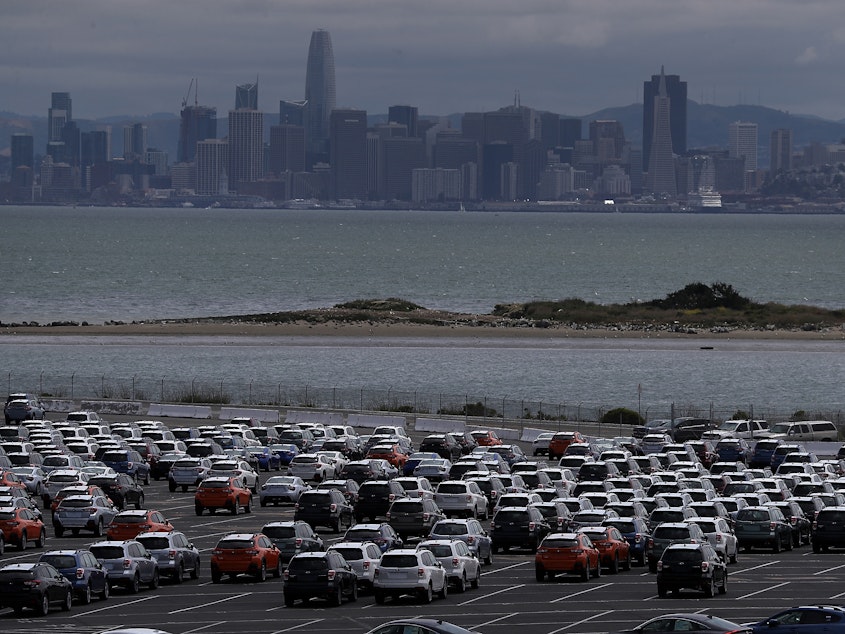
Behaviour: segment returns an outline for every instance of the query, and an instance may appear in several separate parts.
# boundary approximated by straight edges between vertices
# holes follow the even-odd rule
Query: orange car
[[[497,436],[496,432],[488,430],[477,430],[469,432],[479,446],[492,446],[501,445],[502,441]]]
[[[369,459],[382,459],[386,460],[392,465],[402,470],[408,458],[408,456],[396,445],[376,445],[369,450],[366,457]]]
[[[569,445],[573,443],[582,443],[586,442],[583,436],[577,431],[562,431],[554,434],[549,443],[549,455],[550,459],[558,459],[563,456]]]
[[[208,509],[210,513],[214,513],[217,509],[228,509],[232,514],[237,515],[243,507],[244,513],[251,513],[252,507],[252,493],[246,486],[240,478],[224,476],[206,477],[199,485],[195,494],[195,512],[197,516],[201,516],[204,510]]]
[[[271,570],[273,577],[280,578],[282,571],[282,561],[281,552],[264,533],[233,533],[222,538],[213,550],[210,563],[212,583],[220,583],[224,573],[233,579],[239,574],[251,574],[258,580],[262,581],[266,580],[267,572]]]
[[[2,471],[0,474],[0,486],[11,486],[19,488],[25,488],[25,484],[20,480],[19,476],[11,471]]]
[[[583,580],[588,580],[592,574],[598,577],[601,573],[601,555],[592,543],[588,536],[582,533],[550,533],[541,543],[535,555],[535,566],[536,580],[539,582],[548,577],[551,581],[557,573],[574,574],[579,574]]]
[[[121,541],[133,539],[142,532],[170,532],[175,529],[160,511],[142,509],[140,510],[125,510],[117,514],[109,525],[106,532],[108,540],[115,541]]]
[[[12,543],[18,545],[21,550],[25,549],[30,542],[34,542],[37,547],[43,547],[46,539],[46,529],[42,521],[30,510],[26,508],[17,508],[0,511],[0,532],[2,532],[3,544]]]
[[[630,545],[617,528],[610,526],[600,526],[580,528],[578,532],[588,536],[601,555],[602,566],[608,569],[611,574],[616,574],[620,570],[631,570],[631,560]]]

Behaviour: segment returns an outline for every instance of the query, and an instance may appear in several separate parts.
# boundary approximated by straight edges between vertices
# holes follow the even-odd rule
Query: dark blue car
[[[95,595],[104,600],[108,598],[110,593],[110,587],[107,581],[107,573],[90,550],[80,549],[78,550],[54,550],[42,554],[38,561],[48,563],[57,569],[64,577],[70,581],[77,600],[84,604],[89,604]]]
[[[258,469],[268,472],[271,470],[277,471],[281,469],[282,463],[280,455],[271,450],[269,447],[252,447],[246,450],[258,460]]]
[[[150,467],[148,462],[142,457],[138,451],[131,449],[112,449],[103,454],[101,460],[105,465],[110,467],[119,473],[125,473],[131,476],[138,482],[142,482],[148,485],[150,482]]]
[[[798,634],[830,634],[845,633],[845,611],[842,607],[826,605],[792,607],[751,625],[752,633],[757,634]]]
[[[759,439],[756,444],[749,460],[749,467],[754,468],[761,468],[770,467],[774,453],[778,446],[784,442],[780,439]]]
[[[609,518],[602,521],[601,525],[616,527],[630,545],[631,559],[636,562],[641,566],[645,566],[646,556],[646,545],[651,535],[646,521],[641,518],[635,517],[620,517],[616,518]]]
[[[415,452],[408,457],[403,467],[403,476],[409,476],[413,475],[415,467],[423,460],[434,459],[439,459],[440,455],[433,452]]]
[[[300,451],[296,444],[274,444],[267,447],[273,453],[279,457],[281,467],[287,467],[295,456],[299,454]]]

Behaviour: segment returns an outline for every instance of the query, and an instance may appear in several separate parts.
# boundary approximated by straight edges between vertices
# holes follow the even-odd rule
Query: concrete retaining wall
[[[228,421],[237,417],[246,417],[255,419],[262,422],[277,423],[280,421],[280,413],[276,410],[272,410],[252,408],[244,408],[222,407],[218,415],[218,419]]]
[[[173,417],[203,419],[211,419],[211,407],[207,406],[191,405],[178,405],[151,403],[148,410],[147,414],[152,417]]]
[[[417,418],[415,424],[415,430],[418,431],[439,433],[456,432],[464,432],[466,428],[464,420],[444,419],[439,419]]]
[[[285,416],[285,422],[293,424],[300,423],[313,423],[327,425],[332,425],[336,424],[340,425],[347,424],[343,414],[339,412],[316,411],[310,410],[288,410]]]
[[[406,420],[404,416],[388,416],[359,414],[349,414],[346,423],[354,427],[373,428],[383,425],[388,425],[401,427],[404,429],[406,426]]]
[[[533,442],[541,433],[545,433],[549,430],[538,429],[534,428],[525,428],[522,432],[520,440],[524,442]]]

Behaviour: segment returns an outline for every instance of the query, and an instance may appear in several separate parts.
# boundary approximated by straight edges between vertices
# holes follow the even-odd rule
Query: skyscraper
[[[790,171],[792,167],[793,137],[792,130],[781,128],[771,131],[770,164],[770,170],[773,174],[782,171]]]
[[[229,111],[228,158],[228,181],[230,190],[237,191],[241,183],[258,181],[263,175],[263,159],[264,155],[263,138],[263,113],[253,109],[238,109]]]
[[[51,95],[51,106],[48,110],[48,142],[55,141],[61,141],[62,133],[65,124],[72,120],[72,101],[69,92],[53,92]]]
[[[336,105],[335,71],[332,44],[329,31],[317,30],[312,33],[307,61],[305,95],[305,110],[306,141],[311,163],[325,159],[328,154],[328,142],[330,134],[330,116]]]
[[[648,178],[652,193],[659,194],[665,194],[673,197],[677,195],[677,187],[673,151],[671,117],[671,99],[667,92],[665,78],[662,67],[657,95],[653,99],[652,109],[653,115],[652,128],[652,134],[649,145],[650,150]]]
[[[280,100],[279,125],[286,125],[305,126],[305,109],[308,103],[303,100],[299,101]]]
[[[215,139],[209,139],[197,142],[196,155],[196,194],[201,195],[214,195],[228,193],[227,169],[228,151],[226,141]]]
[[[197,142],[217,137],[217,113],[216,108],[197,105],[185,106],[181,111],[180,127],[177,154],[177,162],[191,162],[195,159]]]
[[[679,75],[665,75],[661,67],[661,74],[652,76],[650,81],[644,82],[643,91],[643,158],[645,162],[643,166],[643,171],[649,171],[649,162],[651,154],[651,143],[653,138],[654,112],[655,97],[659,94],[661,78],[664,82],[666,93],[669,99],[670,107],[671,135],[673,153],[679,155],[685,154],[687,150],[687,83],[680,80]]]
[[[245,109],[258,110],[258,83],[248,83],[236,86],[236,92],[235,109]]]
[[[343,110],[334,110],[331,114],[330,124],[331,140],[331,187],[333,198],[367,198],[367,115],[365,110]]]
[[[405,125],[407,129],[407,137],[418,137],[418,108],[413,106],[403,105],[395,105],[389,107],[388,114],[388,121]]]
[[[26,167],[30,169],[34,168],[34,140],[32,135],[21,133],[14,133],[11,137],[11,162],[10,167],[12,172],[19,167]]]
[[[732,158],[744,158],[745,164],[745,171],[757,171],[757,165],[758,127],[756,123],[737,121],[729,124],[728,137],[728,142],[729,156]]]

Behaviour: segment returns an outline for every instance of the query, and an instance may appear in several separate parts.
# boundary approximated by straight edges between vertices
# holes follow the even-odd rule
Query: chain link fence
[[[599,401],[574,401],[550,402],[485,395],[401,390],[367,385],[336,387],[248,381],[232,378],[190,378],[178,376],[146,376],[116,377],[105,375],[10,372],[7,378],[9,392],[34,392],[45,398],[78,400],[87,399],[280,408],[307,408],[358,411],[377,411],[434,416],[438,415],[533,421],[543,427],[554,427],[554,422],[575,421],[600,421],[608,411],[622,407],[638,413],[646,420],[690,416],[718,421],[739,417],[764,419],[772,423],[790,420],[831,420],[839,426],[843,423],[841,410],[809,407],[798,404],[790,411],[782,411],[754,404],[704,404],[687,402],[665,403],[603,403]]]

